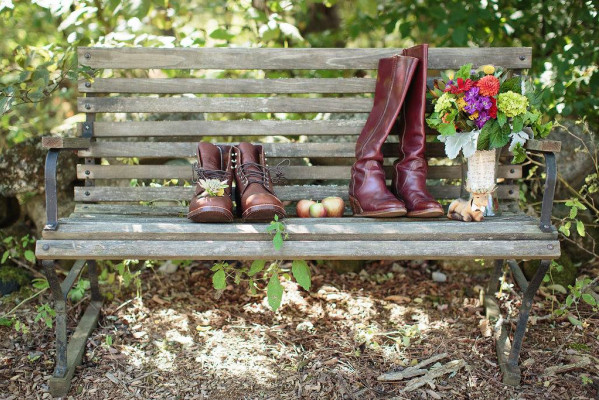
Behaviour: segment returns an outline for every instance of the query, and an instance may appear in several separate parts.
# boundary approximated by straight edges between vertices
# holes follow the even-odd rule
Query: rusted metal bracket
[[[49,381],[50,394],[54,397],[65,397],[70,389],[71,381],[76,368],[81,362],[85,349],[87,339],[96,326],[102,305],[102,297],[99,290],[97,269],[95,261],[87,261],[88,275],[91,285],[91,300],[87,308],[70,340],[67,340],[67,312],[66,305],[68,292],[86,264],[85,260],[78,260],[62,283],[59,282],[56,272],[54,260],[42,260],[44,272],[49,284],[54,302],[54,309],[56,313],[55,327],[56,343],[56,363],[53,375]]]
[[[546,169],[546,174],[545,191],[544,189],[540,221],[540,229],[544,232],[550,232],[554,229],[551,223],[551,216],[557,178],[557,168],[555,154],[556,153],[548,152],[543,154],[545,159]]]

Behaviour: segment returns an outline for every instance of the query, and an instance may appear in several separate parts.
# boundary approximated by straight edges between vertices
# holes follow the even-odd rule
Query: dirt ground
[[[131,292],[123,291],[105,305],[103,315],[87,346],[83,364],[77,370],[68,399],[360,399],[599,399],[599,317],[585,305],[578,307],[586,326],[575,327],[565,319],[545,319],[552,306],[550,296],[539,296],[532,312],[533,318],[521,353],[522,385],[516,389],[502,384],[491,330],[480,301],[480,292],[489,275],[446,271],[447,281],[439,284],[431,279],[431,265],[419,263],[373,263],[360,273],[339,274],[324,266],[314,267],[313,289],[309,294],[292,282],[283,282],[286,290],[280,310],[276,314],[270,311],[263,295],[249,296],[246,286],[231,287],[219,294],[211,286],[211,274],[206,265],[196,264],[167,275],[147,270],[142,275],[142,296],[136,300]],[[31,331],[27,336],[6,327],[0,327],[0,400],[50,398],[47,381],[53,370],[53,338],[50,330],[32,321],[39,301],[32,301],[19,310],[18,317],[29,321]],[[393,383],[376,381],[383,372],[396,371],[443,352],[449,354],[440,364],[464,359],[466,368],[439,378],[413,391],[405,392],[406,380]],[[582,359],[591,360],[585,367],[550,376],[543,375],[546,367],[576,362]],[[502,303],[504,315],[519,306],[520,297],[512,290],[507,290]],[[1,300],[0,309],[3,313],[15,305],[16,297],[10,296]],[[73,314],[82,312],[84,303],[72,305]],[[49,301],[45,293],[41,301]]]

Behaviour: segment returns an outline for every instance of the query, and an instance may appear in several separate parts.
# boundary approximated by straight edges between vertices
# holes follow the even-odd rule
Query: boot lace
[[[192,166],[192,182],[193,184],[197,183],[199,179],[217,179],[221,181],[229,180],[231,176],[231,172],[223,170],[215,170],[205,169],[199,166],[199,165],[196,161]]]
[[[283,169],[283,165],[289,165],[289,160],[283,160],[275,166],[270,168],[258,163],[252,162],[246,162],[238,166],[237,166],[239,177],[246,183],[246,187],[253,183],[257,183],[265,187],[268,191],[272,193],[272,191],[269,186],[269,178],[272,183],[279,184],[286,182]]]

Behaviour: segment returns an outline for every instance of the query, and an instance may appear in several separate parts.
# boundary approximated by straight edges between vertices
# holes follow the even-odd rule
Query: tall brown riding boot
[[[262,145],[254,145],[250,143],[244,142],[237,147],[237,152],[235,172],[237,209],[244,221],[272,221],[276,215],[283,219],[286,215],[282,202],[275,195],[270,174],[266,166],[264,151]]]
[[[383,161],[382,146],[389,134],[404,102],[408,87],[416,68],[418,60],[412,57],[397,56],[385,58],[379,60],[373,108],[359,137],[356,146],[356,160],[351,171],[351,179],[349,189],[350,202],[354,215],[368,217],[396,217],[406,214],[405,205],[390,192],[386,185]]]
[[[392,189],[399,199],[404,201],[408,211],[406,216],[413,217],[441,217],[444,213],[442,207],[431,195],[426,188],[427,164],[425,153],[426,136],[425,131],[425,104],[426,82],[428,63],[428,45],[424,44],[403,50],[402,55],[418,58],[419,62],[409,88],[406,101],[394,128],[400,135],[399,159],[394,162]]]
[[[189,205],[189,212],[187,217],[195,222],[229,222],[233,220],[233,205],[231,197],[231,188],[233,176],[232,171],[232,152],[233,148],[230,146],[217,146],[211,143],[202,142],[198,144],[197,153],[197,162],[194,166],[194,173],[197,177],[198,181],[196,185],[195,194]],[[226,184],[227,188],[223,188],[222,196],[207,196],[205,189],[201,186],[202,180],[208,180],[215,179]]]

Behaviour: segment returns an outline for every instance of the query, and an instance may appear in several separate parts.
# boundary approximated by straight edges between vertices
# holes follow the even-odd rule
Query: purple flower
[[[465,93],[464,99],[467,103],[464,109],[468,113],[472,114],[483,109],[483,105],[480,100],[479,91],[479,87],[474,87],[469,90]]]
[[[479,111],[479,116],[476,120],[475,123],[480,130],[484,125],[490,118],[490,116],[488,112],[483,110],[484,111]]]
[[[490,98],[485,96],[481,96],[479,99],[482,109],[487,110],[488,110],[491,108],[492,104]]]

